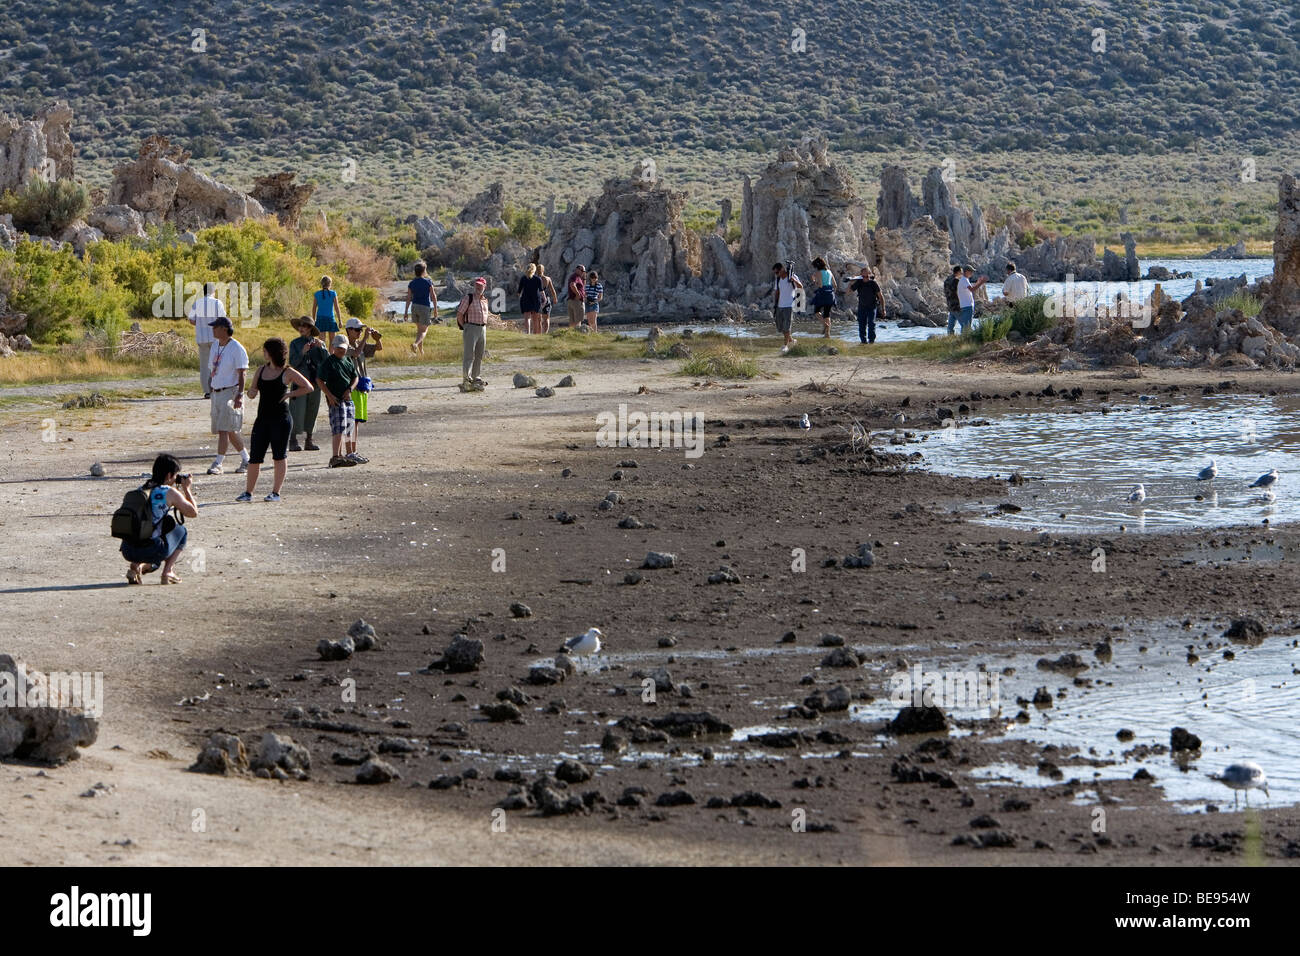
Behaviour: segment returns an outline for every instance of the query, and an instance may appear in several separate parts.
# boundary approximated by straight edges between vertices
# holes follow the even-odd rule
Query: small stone
[[[104,466],[99,462],[94,462],[90,467],[90,474],[95,477],[103,477],[105,474]]]
[[[555,769],[554,774],[557,779],[571,784],[584,782],[592,778],[592,771],[581,763],[573,760],[566,759],[559,762]]]
[[[638,571],[630,570],[624,574],[624,585],[635,585],[641,583],[643,577]]]
[[[536,380],[520,372],[516,372],[513,377],[513,386],[516,388],[536,388]]]
[[[317,651],[322,660],[329,661],[345,660],[351,657],[355,649],[354,641],[348,636],[339,641],[333,641],[326,639],[322,639],[318,642]]]
[[[353,640],[356,651],[361,652],[372,650],[378,647],[377,635],[374,628],[363,619],[359,619],[348,629],[348,636]]]
[[[554,388],[547,386],[536,388],[535,394],[538,398],[547,398],[552,397],[556,394]]]
[[[512,702],[507,700],[495,703],[481,705],[480,710],[491,722],[511,722],[521,720],[522,714],[518,707]]]
[[[510,605],[509,610],[512,616],[518,619],[531,617],[534,613],[529,606],[520,602],[515,602]]]
[[[374,785],[388,783],[395,779],[400,778],[400,773],[393,767],[385,761],[372,758],[364,763],[358,770],[356,774],[356,783],[366,785]]]
[[[631,530],[640,529],[644,527],[643,523],[635,516],[626,516],[618,522],[618,528]]]
[[[675,554],[671,553],[651,551],[647,553],[642,569],[665,569],[675,567],[676,559]]]
[[[405,414],[408,410],[408,406],[397,404],[395,405],[390,405],[387,410],[388,414],[396,415]]]
[[[572,375],[565,375],[556,385],[557,388],[563,388],[574,387],[576,384]]]

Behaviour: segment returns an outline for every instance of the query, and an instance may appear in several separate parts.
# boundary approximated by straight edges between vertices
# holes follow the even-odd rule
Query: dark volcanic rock
[[[822,659],[821,666],[836,668],[856,668],[861,666],[862,661],[852,649],[845,647],[837,647]]]
[[[671,807],[687,805],[694,805],[696,802],[695,798],[688,792],[684,790],[678,790],[665,792],[659,795],[655,802],[655,806],[666,807]]]
[[[469,637],[464,634],[457,634],[445,650],[441,659],[430,663],[430,669],[440,669],[450,673],[463,673],[477,670],[484,659],[483,642]]]
[[[1238,643],[1242,643],[1250,645],[1257,645],[1263,641],[1267,635],[1267,631],[1262,623],[1254,619],[1245,618],[1234,620],[1222,636],[1226,639]]]
[[[590,769],[577,761],[565,759],[559,762],[555,769],[554,774],[557,779],[569,783],[580,783],[591,779],[592,773]]]
[[[1181,727],[1173,727],[1170,734],[1170,751],[1200,751],[1202,742],[1201,738]]]
[[[897,735],[946,732],[948,728],[947,716],[938,707],[930,706],[917,707],[909,705],[902,708],[896,716],[886,727],[887,731]]]

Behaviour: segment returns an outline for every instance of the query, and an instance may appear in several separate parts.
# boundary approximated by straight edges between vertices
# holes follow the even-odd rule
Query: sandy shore
[[[1243,849],[1225,837],[1217,851],[1195,836],[1245,831],[1244,814],[1176,814],[1150,783],[1123,780],[1084,800],[1087,762],[1062,755],[1066,778],[1007,810],[1005,789],[978,786],[969,768],[1005,758],[1033,765],[1032,745],[996,743],[978,731],[926,748],[924,738],[881,739],[879,727],[838,714],[787,719],[785,706],[841,684],[859,701],[881,693],[864,669],[822,667],[821,634],[842,634],[867,662],[919,656],[916,647],[1008,647],[1054,655],[1100,640],[1118,621],[1191,618],[1207,630],[1248,609],[1276,634],[1294,633],[1295,563],[1271,565],[1266,591],[1252,567],[1209,570],[1177,561],[1189,537],[1164,533],[1115,538],[1111,558],[1127,570],[1103,581],[1077,572],[1093,544],[1085,536],[1043,548],[1034,535],[972,523],[953,509],[973,497],[995,503],[1002,483],[888,471],[838,449],[853,419],[884,428],[905,397],[919,420],[927,407],[980,391],[979,412],[994,414],[1010,392],[1056,385],[1123,392],[1218,381],[1213,373],[1023,375],[998,367],[805,360],[767,362],[780,376],[727,387],[698,386],[663,363],[571,362],[578,386],[540,400],[493,367],[487,392],[462,396],[447,377],[382,382],[361,441],[371,465],[329,471],[325,454],[293,454],[283,504],[235,504],[243,477],[199,478],[200,517],[190,523],[191,557],[179,588],[127,587],[107,518],[157,451],[172,450],[200,474],[211,456],[205,405],[181,378],[177,396],[124,401],[102,410],[64,411],[42,394],[0,413],[3,650],[44,669],[104,671],[107,697],[99,741],[77,761],[53,770],[13,762],[0,767],[0,828],[21,837],[21,863],[921,863],[1148,864],[1241,862]],[[254,744],[266,730],[289,735],[312,749],[312,781],[288,782],[186,773],[203,739],[220,728]],[[706,452],[596,447],[596,413],[630,408],[702,414]],[[492,813],[514,784],[493,779],[496,768],[517,768],[527,784],[570,756],[596,770],[567,792],[588,795],[583,813],[552,817],[525,810]],[[731,740],[729,734],[629,742],[626,755],[598,749],[616,720],[619,735],[669,713],[707,713],[734,728],[765,727],[804,735],[794,747]],[[526,684],[530,666],[591,625],[606,633],[606,669],[590,667],[551,687]],[[1272,863],[1300,854],[1300,809],[1280,806],[1260,813],[1259,854]],[[485,662],[474,674],[420,673],[460,631],[485,643]],[[319,660],[316,641],[339,638],[358,617],[375,625],[381,648],[339,663]],[[381,753],[402,775],[387,786],[356,786],[355,760],[400,738],[411,747]],[[979,816],[992,816],[1014,845],[981,851],[952,843]],[[479,710],[513,686],[523,697],[521,722],[489,722]],[[878,541],[872,569],[822,568],[823,557],[852,553],[861,541]],[[650,550],[676,553],[678,566],[624,583]],[[1292,528],[1234,530],[1233,539],[1300,546]],[[1290,377],[1236,373],[1239,390],[1293,389]],[[662,667],[678,689],[643,700],[644,677]],[[560,375],[542,362],[521,366],[547,385]],[[1094,802],[1110,809],[1103,838],[1091,827]],[[691,804],[659,805],[661,794],[690,793]],[[807,551],[807,572],[791,572],[794,548]],[[725,564],[738,581],[706,583]],[[347,677],[356,680],[355,704],[339,693]],[[818,423],[808,434],[794,426],[805,411]],[[512,619],[511,602],[528,604],[532,617]],[[622,498],[608,511],[596,506],[613,490]],[[934,775],[907,783],[909,766]],[[86,476],[98,459],[109,477]],[[102,781],[106,796],[80,796]]]

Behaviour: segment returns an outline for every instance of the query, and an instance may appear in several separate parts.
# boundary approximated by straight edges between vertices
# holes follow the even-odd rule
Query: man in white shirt
[[[204,287],[204,295],[193,303],[188,314],[188,320],[195,328],[196,343],[199,351],[199,375],[205,399],[210,397],[209,373],[210,353],[215,338],[209,323],[214,319],[226,317],[227,313],[221,300],[213,295],[215,287],[213,283],[206,283]]]
[[[785,354],[796,341],[792,335],[793,310],[795,290],[804,288],[798,277],[790,272],[785,264],[777,263],[772,268],[774,280],[773,290],[774,298],[774,320],[777,328],[784,336],[784,343],[780,354]]]
[[[1007,277],[1003,285],[1002,295],[1007,301],[1016,302],[1028,296],[1028,281],[1026,277],[1019,273],[1015,262],[1008,262],[1006,267]]]
[[[962,275],[958,280],[957,291],[959,306],[958,320],[963,333],[969,330],[973,321],[974,313],[974,293],[987,282],[987,277],[980,277],[976,282],[972,283],[969,278],[975,273],[972,266],[965,266]]]
[[[209,323],[215,337],[210,354],[209,375],[211,394],[211,431],[218,436],[218,449],[213,463],[206,472],[211,475],[223,474],[222,464],[228,445],[232,445],[241,454],[241,463],[235,473],[245,473],[249,462],[249,455],[240,436],[243,419],[243,399],[246,374],[249,364],[247,352],[233,337],[233,327],[228,317],[221,317]]]

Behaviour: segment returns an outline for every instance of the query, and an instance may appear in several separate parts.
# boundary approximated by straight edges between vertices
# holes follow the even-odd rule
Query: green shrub
[[[1046,313],[1045,307],[1049,297],[1043,293],[1029,296],[1016,302],[1003,314],[1011,320],[1011,329],[1027,339],[1035,337],[1056,324],[1056,319]]]
[[[368,319],[373,315],[378,297],[378,291],[373,288],[352,286],[346,289],[341,298],[348,315]]]
[[[16,193],[6,193],[0,200],[0,213],[10,213],[17,229],[39,236],[57,236],[73,222],[85,215],[90,205],[85,188],[70,180],[59,180],[52,182],[36,179]]]
[[[1259,298],[1243,291],[1237,291],[1224,299],[1218,307],[1220,309],[1235,309],[1239,310],[1248,317],[1257,317],[1263,305]]]
[[[963,335],[976,343],[985,344],[999,341],[1005,338],[1012,328],[1012,317],[1002,314],[988,314],[977,319],[970,330]]]
[[[530,247],[544,243],[549,235],[546,225],[538,214],[531,209],[507,204],[503,216],[512,236],[524,245]]]

